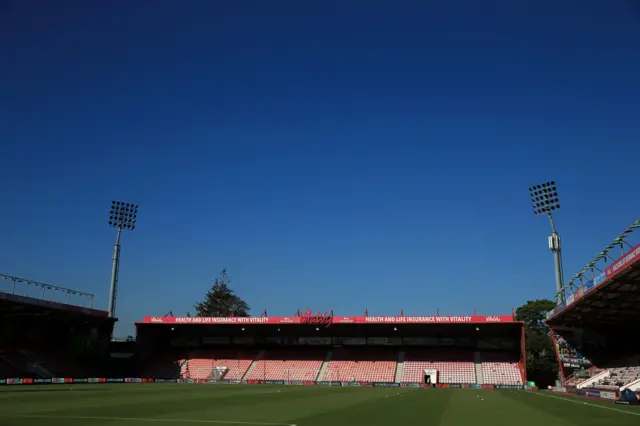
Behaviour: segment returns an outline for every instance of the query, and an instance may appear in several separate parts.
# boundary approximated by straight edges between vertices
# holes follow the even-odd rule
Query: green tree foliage
[[[226,269],[223,269],[218,277],[214,282],[211,288],[206,294],[204,300],[194,306],[196,312],[196,316],[201,317],[244,317],[249,316],[249,312],[250,308],[246,302],[238,296],[235,293],[230,287],[231,282],[228,276]]]
[[[558,364],[549,328],[544,322],[546,313],[555,307],[555,301],[543,299],[539,300],[530,301],[516,309],[516,319],[525,323],[525,343],[527,366],[527,375],[529,379],[538,382],[539,385],[550,384],[557,378],[558,370]]]

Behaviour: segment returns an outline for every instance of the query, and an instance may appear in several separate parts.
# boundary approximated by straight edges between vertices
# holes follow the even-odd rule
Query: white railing
[[[589,387],[593,384],[602,379],[609,377],[611,373],[609,370],[605,370],[597,374],[586,380],[576,385],[576,387],[580,389]]]

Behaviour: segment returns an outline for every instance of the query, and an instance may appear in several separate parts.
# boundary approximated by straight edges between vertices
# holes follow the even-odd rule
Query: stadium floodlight
[[[532,205],[535,215],[540,215],[545,214],[550,215],[552,212],[560,209],[559,199],[556,185],[554,180],[530,187],[529,189],[532,201]]]
[[[535,185],[529,188],[533,210],[535,215],[547,215],[550,221],[552,230],[552,234],[549,238],[549,249],[553,252],[554,256],[556,283],[557,304],[564,302],[564,290],[563,273],[561,251],[561,242],[560,237],[556,230],[552,212],[558,211],[560,208],[559,198],[555,181],[549,181],[541,184]]]
[[[109,226],[116,228],[117,232],[116,242],[114,246],[113,257],[109,307],[108,313],[111,318],[115,317],[118,278],[120,254],[120,239],[122,230],[134,230],[136,226],[137,218],[138,205],[133,203],[127,203],[119,201],[112,201],[109,219]]]

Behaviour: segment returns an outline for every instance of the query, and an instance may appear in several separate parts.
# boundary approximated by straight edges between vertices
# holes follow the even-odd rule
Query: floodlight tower
[[[552,212],[560,209],[559,199],[555,181],[550,181],[535,185],[529,188],[534,212],[535,215],[547,215],[551,223],[552,233],[549,239],[549,248],[554,254],[557,301],[558,305],[564,301],[564,290],[563,273],[561,251],[561,242],[560,237],[556,230]]]
[[[134,230],[136,225],[138,205],[131,203],[127,203],[119,201],[112,201],[109,221],[109,225],[117,229],[117,233],[116,242],[114,246],[110,292],[110,296],[108,313],[111,318],[115,317],[118,278],[120,254],[120,239],[122,230]]]

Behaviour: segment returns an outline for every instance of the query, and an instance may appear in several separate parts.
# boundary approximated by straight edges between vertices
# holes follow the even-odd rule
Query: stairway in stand
[[[476,377],[477,384],[481,385],[484,384],[482,368],[482,364],[481,353],[479,352],[474,352],[474,358]]]
[[[404,366],[404,362],[405,352],[402,350],[398,352],[398,358],[396,366],[395,379],[394,381],[397,383],[401,383],[403,375]]]
[[[242,382],[246,381],[247,379],[256,367],[259,361],[259,360],[263,359],[264,355],[264,349],[257,354],[257,355],[255,359],[254,359],[249,367],[246,372],[241,379]]]
[[[317,376],[316,381],[323,381],[328,365],[331,360],[332,356],[332,352],[333,351],[329,350],[326,355],[322,365]]]

